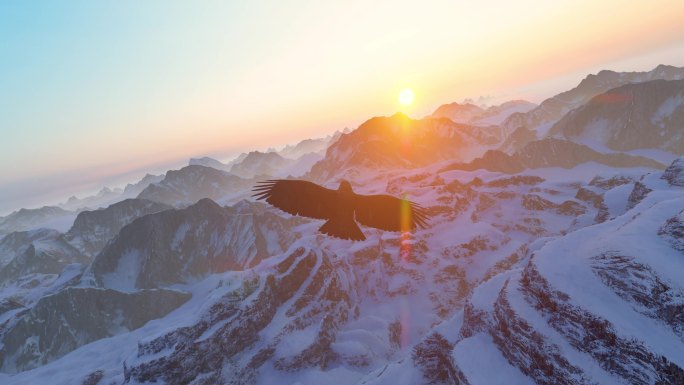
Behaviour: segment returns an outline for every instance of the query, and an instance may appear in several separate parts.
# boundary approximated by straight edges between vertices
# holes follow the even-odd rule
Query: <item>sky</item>
[[[605,69],[624,71],[649,70],[662,63],[684,67],[684,4],[681,0],[627,1],[438,0],[432,1],[311,1],[295,0],[265,1],[51,1],[9,0],[0,2],[0,216],[18,208],[53,204],[69,196],[137,179],[146,173],[181,167],[191,157],[208,155],[223,159],[243,151],[278,147],[307,138],[324,136],[344,127],[354,128],[371,117],[403,111],[417,118],[428,114],[441,104],[485,95],[493,102],[522,98],[537,102],[574,86],[589,73]],[[396,94],[410,86],[417,96],[412,107],[401,107]]]

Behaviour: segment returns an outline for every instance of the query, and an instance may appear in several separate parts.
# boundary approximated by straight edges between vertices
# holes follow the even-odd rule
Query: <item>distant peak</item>
[[[393,119],[397,119],[406,120],[410,119],[410,117],[404,113],[402,112],[397,112],[389,118]]]

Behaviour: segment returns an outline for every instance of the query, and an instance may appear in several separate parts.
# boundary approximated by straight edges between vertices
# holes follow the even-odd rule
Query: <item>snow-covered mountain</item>
[[[22,208],[12,213],[5,217],[0,218],[0,236],[17,231],[25,231],[40,228],[51,228],[64,231],[70,227],[78,212],[69,211],[55,206],[43,206],[45,207],[34,209],[28,209]]]
[[[201,158],[191,158],[188,163],[189,166],[197,165],[201,166],[210,167],[218,170],[229,171],[232,165],[233,164],[226,164],[219,161],[213,158],[209,157],[203,157]],[[247,154],[242,154],[245,155]]]
[[[583,105],[596,96],[610,90],[627,84],[645,82],[659,79],[670,80],[684,79],[684,68],[660,65],[648,72],[617,72],[604,70],[595,75],[591,74],[581,81],[577,87],[554,96],[545,100],[537,107],[525,113],[515,113],[509,116],[501,125],[507,136],[512,136],[516,132],[514,140],[508,140],[503,143],[501,150],[511,153],[522,147],[529,141],[546,137],[550,128],[566,114],[572,110]]]
[[[589,102],[567,114],[550,129],[549,136],[557,135],[580,143],[585,142],[591,145],[605,147],[614,151],[625,151],[641,149],[654,149],[663,150],[681,155],[684,153],[684,80],[655,80],[646,82],[626,85],[616,88],[592,98]]]
[[[553,167],[572,168],[584,163],[591,162],[608,165],[613,167],[624,168],[642,167],[660,169],[664,169],[665,165],[646,157],[612,152],[604,153],[596,151],[589,147],[572,141],[552,138],[529,142],[521,149],[510,155],[498,150],[489,150],[483,156],[466,163],[456,163],[446,167],[445,169],[473,170],[482,169],[507,173],[518,173],[528,169],[533,169]]]
[[[190,294],[172,290],[145,290],[132,293],[126,293],[105,289],[67,287],[54,294],[43,297],[29,309],[22,309],[3,330],[3,355],[0,359],[2,370],[10,373],[29,369],[43,365],[62,356],[72,350],[90,342],[139,328],[152,319],[162,317],[189,300]]]
[[[76,218],[73,225],[65,235],[66,240],[77,248],[84,254],[92,257],[100,251],[110,239],[117,235],[123,226],[142,216],[172,208],[172,206],[143,199],[129,199],[116,203],[106,208],[92,211],[82,211]]]
[[[474,119],[475,119],[482,115],[485,111],[485,109],[477,105],[470,103],[463,103],[453,102],[453,103],[441,105],[430,115],[435,118],[447,118],[457,123],[467,123]]]
[[[127,199],[134,198],[142,192],[145,188],[151,184],[157,183],[164,179],[164,175],[158,175],[146,174],[141,180],[135,183],[130,183],[125,186],[123,193],[123,198]]]
[[[477,288],[458,318],[451,322],[461,330],[453,336],[453,359],[468,377],[485,379],[489,375],[479,367],[468,368],[468,364],[478,360],[495,360],[501,372],[510,373],[526,383],[570,384],[589,383],[614,384],[679,384],[684,382],[684,286],[681,279],[684,269],[681,250],[677,248],[682,235],[682,216],[684,201],[681,190],[670,188],[659,180],[657,174],[645,175],[642,181],[651,191],[635,208],[611,221],[581,229],[530,250],[528,258],[516,267]]]
[[[470,121],[471,124],[483,126],[494,125],[499,125],[505,121],[510,116],[515,113],[526,113],[537,107],[537,105],[525,100],[513,100],[497,105],[488,107],[481,115]]]
[[[264,152],[254,151],[247,154],[247,156],[241,161],[233,165],[230,170],[230,173],[245,178],[253,178],[260,175],[275,175],[280,169],[288,166],[294,162],[294,160],[285,158],[275,152]]]
[[[249,153],[246,157],[239,162],[233,165],[230,169],[230,173],[237,175],[243,178],[268,177],[298,177],[307,173],[315,163],[321,160],[325,154],[314,152],[306,153],[295,159],[286,158],[280,155],[276,152],[268,152],[266,153],[255,151]]]
[[[323,155],[327,148],[336,141],[342,135],[351,131],[347,127],[343,130],[339,130],[332,134],[322,138],[312,139],[305,139],[296,144],[285,146],[282,150],[278,151],[279,155],[289,159],[298,159],[305,155],[313,153]]]
[[[76,210],[84,208],[97,208],[108,205],[115,202],[120,199],[123,193],[123,189],[112,189],[108,187],[103,187],[97,194],[78,199],[76,196],[72,196],[65,202],[58,206],[67,210]]]
[[[105,207],[125,199],[135,198],[141,192],[149,185],[161,181],[165,175],[158,175],[146,174],[142,179],[134,183],[129,183],[122,189],[118,188],[112,189],[104,187],[95,195],[78,198],[75,196],[70,197],[66,202],[59,205],[63,209],[80,211],[84,209],[91,210]]]
[[[3,258],[3,262],[0,268],[0,285],[17,281],[31,275],[38,274],[59,274],[68,265],[74,263],[86,263],[90,260],[62,238],[60,233],[54,230],[40,229],[27,232],[12,233],[3,239],[0,248],[6,250],[11,249]],[[13,249],[7,247],[14,242]]]
[[[461,104],[456,102],[439,106],[430,116],[436,118],[445,117],[457,123],[471,124],[481,126],[499,125],[511,115],[515,113],[525,113],[537,107],[536,104],[523,100],[512,100],[498,105],[487,107],[483,107],[470,103],[465,103]]]
[[[119,233],[95,258],[88,273],[97,286],[123,290],[152,288],[200,279],[208,274],[251,267],[270,255],[281,253],[294,239],[288,230],[300,219],[281,217],[270,212],[261,204],[243,201],[232,207],[222,207],[207,197],[184,209],[164,211],[142,217],[123,227]]]
[[[378,117],[370,119],[353,131],[340,137],[334,144],[329,147],[324,158],[313,166],[307,177],[318,180],[344,176],[352,178],[357,169],[376,169],[415,168],[450,159],[468,160],[482,152],[486,148],[499,142],[496,134],[488,129],[456,123],[446,118],[426,118],[418,120],[412,119],[400,112],[390,117]]]
[[[247,189],[253,185],[253,180],[244,179],[230,173],[205,166],[194,165],[185,167],[179,170],[169,170],[162,181],[151,184],[140,193],[137,198],[162,203],[173,206],[184,206],[194,203],[203,198],[210,198],[217,201],[227,196]]]
[[[305,177],[333,189],[346,177],[357,193],[402,195],[424,206],[431,217],[429,228],[403,234],[364,228],[367,240],[354,242],[331,238],[316,232],[322,221],[293,217],[262,203],[246,200],[256,180],[198,164],[170,172],[132,199],[101,210],[82,212],[66,235],[52,229],[10,233],[0,240],[0,272],[9,271],[0,288],[0,382],[8,384],[316,384],[327,383],[352,384],[684,384],[684,157],[663,155],[684,131],[677,123],[680,103],[667,102],[677,95],[678,81],[653,81],[649,77],[676,77],[678,69],[664,66],[641,76],[605,73],[562,96],[579,98],[600,90],[559,117],[552,136],[537,137],[537,127],[523,145],[508,153],[495,149],[512,134],[495,125],[460,124],[445,118],[411,119],[403,115],[374,118],[338,138]],[[625,145],[633,135],[648,136],[656,129],[665,134],[647,151]],[[633,96],[631,105],[601,106],[601,98],[626,90]],[[607,119],[595,136],[587,136],[585,122]],[[244,170],[257,170],[262,152]],[[626,79],[633,84],[603,88]]]

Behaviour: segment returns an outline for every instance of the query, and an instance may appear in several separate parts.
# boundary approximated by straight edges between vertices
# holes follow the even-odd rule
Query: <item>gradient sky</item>
[[[395,97],[401,88],[413,87],[417,101],[406,112],[419,118],[440,104],[485,95],[497,101],[522,97],[536,102],[573,86],[589,73],[605,68],[617,70],[649,70],[661,63],[684,66],[684,1],[674,1],[395,1],[149,1],[4,1],[0,2],[0,215],[22,206],[54,203],[70,194],[141,177],[147,170],[159,172],[186,162],[189,157],[207,155],[222,157],[246,150],[279,146],[309,137],[322,136],[347,126],[353,128],[371,116],[392,114],[400,108]]]

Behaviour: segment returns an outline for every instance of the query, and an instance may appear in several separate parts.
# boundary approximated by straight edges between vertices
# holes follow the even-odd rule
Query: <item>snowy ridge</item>
[[[681,334],[684,289],[679,278],[684,268],[680,253],[669,246],[659,235],[661,226],[669,220],[672,213],[684,209],[684,200],[678,191],[657,191],[655,178],[649,177],[655,191],[633,209],[610,221],[576,231],[546,244],[528,257],[529,261],[522,269],[505,274],[478,288],[465,308],[464,322],[461,331],[463,341],[479,333],[487,333],[510,363],[538,383],[680,383],[684,378],[684,340]]]
[[[684,68],[661,65],[648,72],[617,72],[604,70],[595,75],[591,74],[581,81],[577,87],[554,96],[543,101],[537,108],[525,113],[515,113],[509,116],[501,125],[507,137],[518,131],[515,140],[509,140],[503,143],[501,150],[509,153],[517,150],[530,141],[546,137],[549,129],[566,114],[572,110],[583,105],[598,95],[617,87],[632,83],[640,83],[658,79],[671,80],[677,80],[684,79]],[[528,133],[525,135],[521,135],[523,131]]]
[[[508,132],[496,126],[455,123],[447,118],[410,119],[404,115],[369,119],[356,130],[339,135],[304,177],[334,189],[344,176],[358,194],[388,194],[405,197],[425,207],[431,218],[428,227],[407,235],[363,227],[367,240],[354,243],[317,234],[322,221],[290,216],[270,206],[248,200],[256,171],[281,155],[246,154],[233,163],[249,174],[249,180],[199,163],[166,173],[163,179],[145,178],[149,183],[137,198],[100,210],[83,212],[68,233],[45,229],[9,233],[0,239],[0,381],[4,384],[235,384],[330,383],[386,385],[409,384],[680,384],[684,382],[684,159],[665,152],[682,134],[675,124],[680,108],[676,80],[650,82],[654,77],[677,78],[682,69],[660,66],[650,73],[619,73],[604,71],[525,114],[513,114],[506,120],[538,117],[543,125]],[[654,148],[616,152],[607,145],[625,125],[613,124],[623,113],[651,125],[634,125],[639,134],[650,135],[653,127],[666,133]],[[566,119],[585,114],[598,141],[580,141],[577,136],[536,139],[538,133],[553,129],[549,117],[574,105]],[[623,105],[614,116],[590,103],[625,90],[651,89],[653,103]],[[267,170],[273,178],[288,170],[303,171],[322,155],[314,153],[300,164]],[[321,145],[315,141],[288,148],[293,153]],[[502,143],[522,146],[509,153],[493,150]]]

